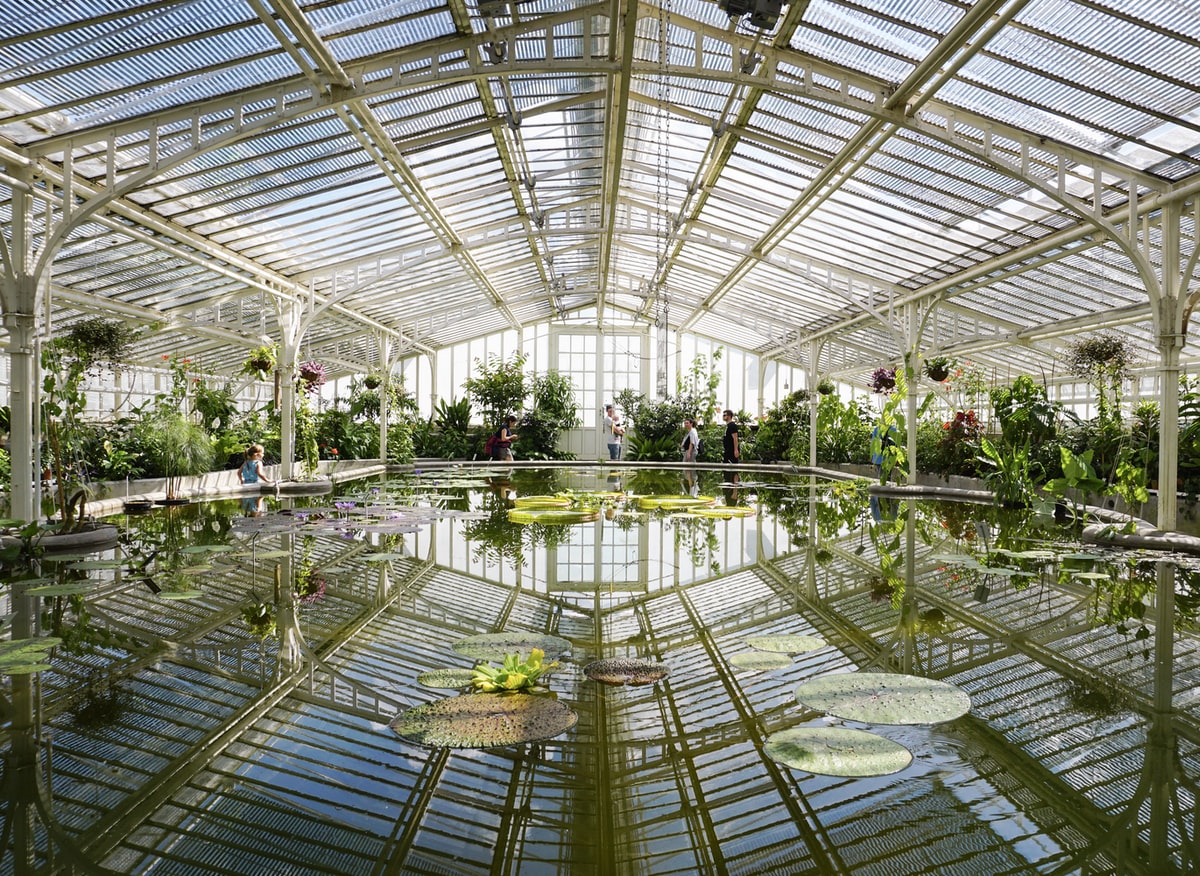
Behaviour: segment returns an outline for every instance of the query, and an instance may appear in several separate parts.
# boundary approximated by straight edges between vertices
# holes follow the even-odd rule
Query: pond
[[[533,470],[456,467],[339,484],[334,496],[210,502],[119,518],[120,545],[85,555],[28,557],[5,566],[3,873],[336,874],[856,874],[1193,873],[1200,864],[1193,824],[1200,762],[1200,565],[1195,558],[1085,545],[1072,524],[975,505],[870,495],[864,482],[833,482],[765,473],[572,467]],[[546,644],[539,694],[466,693],[482,636],[507,634],[488,670],[497,678],[505,654]],[[897,708],[895,686],[961,695],[965,715]],[[447,700],[487,711],[468,726],[438,714],[451,742],[399,720],[444,711]],[[809,682],[838,674],[869,685],[850,708],[824,704]],[[509,743],[519,706],[537,701],[539,733]]]

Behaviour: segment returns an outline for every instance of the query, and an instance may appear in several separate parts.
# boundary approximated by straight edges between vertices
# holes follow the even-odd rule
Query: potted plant
[[[950,371],[954,364],[954,361],[948,357],[942,356],[928,357],[924,362],[924,371],[927,376],[935,382],[942,382],[948,379]]]
[[[275,345],[264,345],[255,349],[249,354],[242,367],[242,373],[260,380],[266,380],[275,368],[277,360]]]
[[[821,378],[817,385],[817,391],[822,395],[832,395],[835,391],[835,386],[832,380],[828,378]]]
[[[327,377],[325,368],[322,363],[311,360],[299,364],[297,371],[297,384],[299,389],[306,394],[311,394],[317,391],[326,381]]]
[[[375,390],[380,386],[382,381],[379,375],[375,374],[367,374],[363,379],[363,386],[369,390]]]
[[[894,367],[882,367],[875,369],[872,373],[869,381],[872,392],[880,394],[889,394],[895,389],[896,383],[896,368]]]

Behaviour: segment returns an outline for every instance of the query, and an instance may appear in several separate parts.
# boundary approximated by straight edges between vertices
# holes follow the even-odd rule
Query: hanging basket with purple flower
[[[326,374],[325,367],[319,362],[310,360],[299,364],[297,372],[297,382],[299,387],[303,392],[311,394],[319,389],[326,381]]]
[[[881,367],[874,370],[871,375],[870,381],[870,385],[872,392],[882,394],[889,394],[894,391],[896,384],[896,367]]]

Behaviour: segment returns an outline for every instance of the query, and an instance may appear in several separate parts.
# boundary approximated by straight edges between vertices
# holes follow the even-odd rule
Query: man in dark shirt
[[[733,410],[725,410],[723,416],[726,423],[726,429],[723,441],[723,462],[737,464],[740,459],[740,444],[739,427],[734,418]]]

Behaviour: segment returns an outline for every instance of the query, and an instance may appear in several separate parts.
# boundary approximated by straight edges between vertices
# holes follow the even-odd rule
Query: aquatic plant
[[[969,696],[956,686],[944,682],[911,675],[871,672],[830,673],[813,679],[797,687],[795,695],[800,705],[844,719],[873,724],[933,724],[947,722],[965,714],[972,708]]]
[[[390,724],[391,729],[402,738],[415,744],[431,747],[464,748],[489,748],[544,740],[558,736],[575,726],[579,715],[553,698],[523,694],[480,694],[461,695],[418,706],[400,713]]]
[[[900,744],[873,733],[842,727],[800,727],[772,734],[766,739],[765,753],[775,761],[789,767],[823,775],[846,777],[861,777],[889,775],[907,767],[912,760],[912,753]]]
[[[630,685],[637,686],[653,684],[667,677],[670,669],[664,664],[652,661],[621,658],[610,658],[591,662],[584,667],[584,673],[588,678],[604,684],[615,685]]]
[[[510,653],[506,655],[501,665],[482,664],[474,668],[471,683],[476,689],[485,692],[505,691],[516,692],[529,692],[545,689],[538,682],[542,675],[559,667],[558,661],[544,663],[545,651],[533,647],[527,660],[521,661],[519,653]]]

